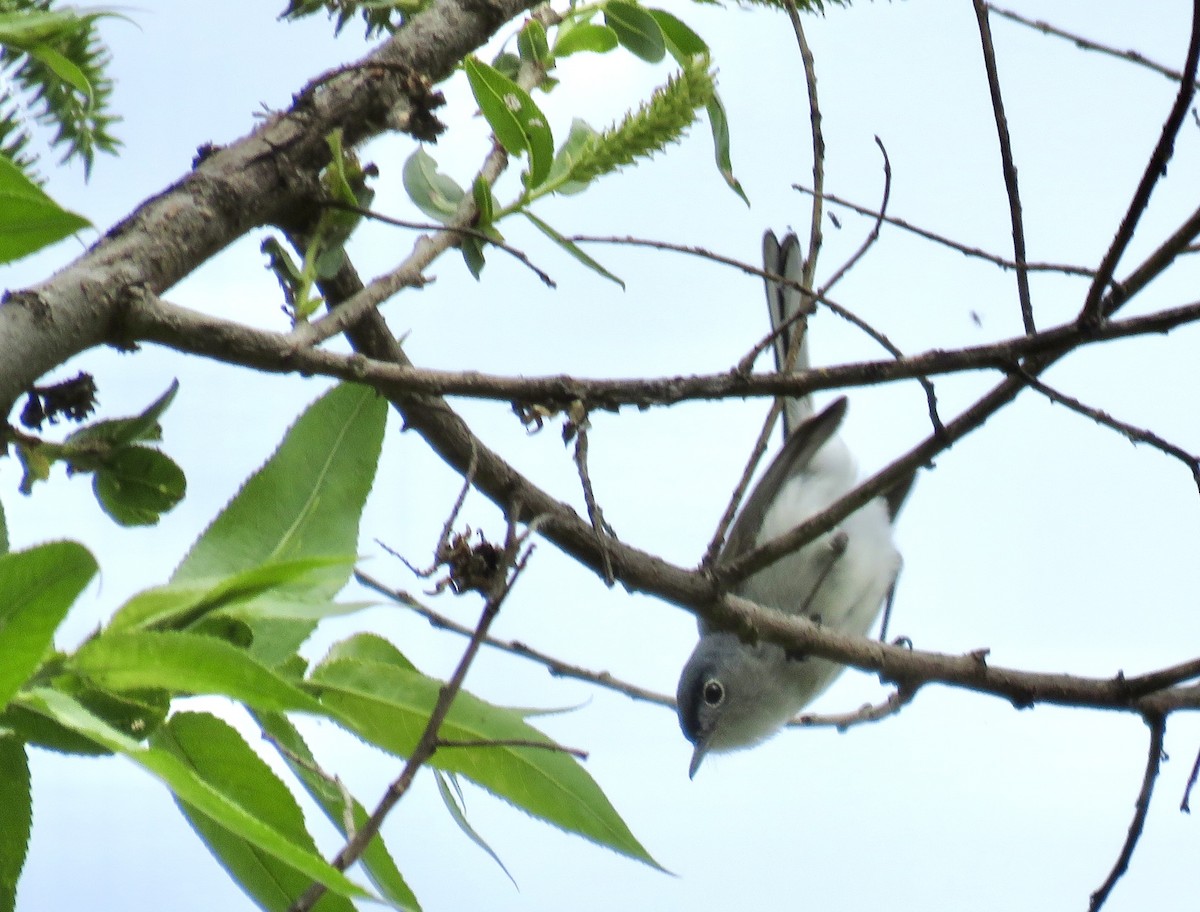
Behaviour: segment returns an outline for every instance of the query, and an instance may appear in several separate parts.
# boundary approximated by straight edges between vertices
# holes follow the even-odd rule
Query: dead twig
[[[1175,141],[1196,91],[1195,79],[1200,58],[1200,0],[1193,0],[1193,15],[1190,38],[1178,93],[1164,124],[1158,141],[1147,162],[1145,169],[1115,236],[1098,268],[1080,312],[1079,319],[1086,322],[1097,322],[1111,315],[1124,300],[1120,293],[1108,296],[1107,307],[1105,291],[1114,275],[1117,264],[1131,241],[1136,227],[1147,207],[1153,190],[1160,178],[1166,174],[1167,166],[1173,154]]]
[[[1135,444],[1144,443],[1182,462],[1190,471],[1199,492],[1200,490],[1200,456],[1188,452],[1148,429],[1140,428],[1115,418],[1106,412],[1088,405],[1062,392],[1027,374],[1022,374],[1028,386],[1055,402],[1091,419],[1101,425],[1116,431]]]
[[[993,3],[986,3],[987,8],[997,15],[1045,34],[1070,41],[1077,47],[1083,50],[1096,52],[1117,58],[1146,68],[1158,73],[1175,82],[1181,81],[1185,78],[1183,73],[1151,60],[1135,50],[1120,50],[1073,33],[1069,32],[1042,20],[1029,19],[1011,10],[1000,7]]]
[[[1028,277],[1022,209],[1019,192],[1017,174],[999,80],[994,47],[988,19],[988,6],[981,0],[973,0],[981,42],[983,56],[1001,155],[1002,171],[1008,199],[1012,231],[1018,295],[1023,322],[1027,335],[1036,331]]]
[[[951,249],[968,257],[981,259],[1005,269],[1016,269],[1016,262],[993,253],[969,246],[898,217],[886,215],[832,193],[824,193],[824,199],[866,217],[881,219],[885,223]],[[1086,277],[1094,277],[1095,271],[1087,267],[1072,264],[1041,262],[1029,262],[1024,265],[1029,272],[1051,272]],[[794,184],[792,189],[811,195],[814,190],[803,185]]]
[[[1148,715],[1143,717],[1150,728],[1150,739],[1146,766],[1140,790],[1135,803],[1135,812],[1130,824],[1125,842],[1113,867],[1103,884],[1090,896],[1089,912],[1098,912],[1105,903],[1116,884],[1125,873],[1143,831],[1153,790],[1162,763],[1166,720],[1165,715]]]

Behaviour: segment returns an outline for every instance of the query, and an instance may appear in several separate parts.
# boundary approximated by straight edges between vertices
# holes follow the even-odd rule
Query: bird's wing
[[[731,560],[745,554],[754,546],[757,535],[763,524],[764,516],[785,482],[808,465],[816,452],[834,436],[846,413],[848,401],[841,396],[820,413],[807,419],[795,429],[747,498],[732,526],[721,555],[721,560]]]

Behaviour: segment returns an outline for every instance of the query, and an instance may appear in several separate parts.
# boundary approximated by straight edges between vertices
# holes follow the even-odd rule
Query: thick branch
[[[272,116],[248,136],[205,157],[177,183],[146,202],[73,263],[35,288],[7,295],[0,311],[0,411],[7,415],[17,397],[42,374],[88,348],[109,341],[113,312],[133,285],[161,294],[251,228],[270,222],[287,222],[318,199],[316,173],[330,158],[325,136],[340,127],[349,143],[357,143],[390,127],[429,134],[436,124],[430,112],[441,101],[428,86],[446,77],[462,57],[482,44],[507,21],[534,4],[531,0],[437,0],[364,59],[320,80],[299,95],[289,110]]]

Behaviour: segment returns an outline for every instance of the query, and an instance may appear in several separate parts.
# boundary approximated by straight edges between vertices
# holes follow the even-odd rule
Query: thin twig
[[[1173,154],[1175,141],[1196,91],[1195,79],[1200,58],[1200,0],[1193,0],[1191,33],[1181,81],[1177,95],[1125,215],[1111,244],[1101,262],[1080,312],[1080,320],[1095,322],[1113,313],[1113,306],[1105,308],[1105,291],[1114,275],[1117,264],[1127,248],[1137,225],[1147,208],[1152,191],[1159,180],[1166,173],[1167,165]],[[1113,296],[1113,304],[1119,306],[1123,301],[1122,295]]]
[[[675,702],[672,698],[616,678],[606,671],[594,671],[568,663],[516,640],[506,641],[487,636],[483,641],[484,645],[543,665],[551,675],[584,681],[622,694],[632,699],[674,709]],[[409,608],[424,618],[434,627],[447,630],[463,636],[471,636],[472,629],[445,616],[426,605],[404,590],[393,589],[361,571],[355,571],[355,579],[365,586]]]
[[[1186,784],[1180,806],[1180,812],[1191,814],[1190,799],[1192,791],[1200,777],[1200,751],[1198,751]]]
[[[573,409],[571,419],[575,437],[574,458],[584,497],[589,519],[595,534],[597,546],[601,556],[603,569],[603,577],[607,586],[612,587],[615,581],[609,544],[615,533],[604,517],[603,511],[596,499],[588,465],[588,438],[589,420],[585,410],[580,403],[578,409]]]
[[[1183,80],[1184,74],[1147,58],[1136,50],[1120,50],[1067,31],[1041,20],[1029,19],[1013,11],[1000,7],[993,3],[987,3],[988,9],[1000,16],[1043,33],[1070,41],[1080,49],[1102,53],[1146,68],[1158,73],[1175,82]]]
[[[412,252],[399,267],[375,279],[345,300],[330,308],[328,313],[317,321],[298,325],[290,336],[295,351],[315,347],[352,327],[366,315],[404,287],[422,287],[429,281],[422,272],[446,250],[461,243],[463,234],[474,234],[473,225],[478,216],[478,208],[472,195],[465,195],[454,216],[431,235],[421,235],[414,244]],[[498,141],[486,156],[477,176],[492,186],[508,166],[508,154]],[[533,64],[523,63],[516,81],[529,90],[543,76]],[[546,281],[550,278],[526,261]]]
[[[877,242],[883,222],[885,218],[890,198],[892,175],[890,161],[886,148],[877,134],[874,139],[882,155],[883,159],[884,184],[880,204],[872,228],[860,246],[849,259],[838,268],[829,279],[824,282],[819,291],[822,296],[826,295],[862,258],[871,247]],[[814,195],[814,200],[821,197]]]
[[[1106,412],[1088,405],[1058,390],[1031,376],[1018,371],[1031,388],[1041,393],[1049,399],[1116,431],[1134,443],[1145,443],[1178,460],[1188,467],[1200,492],[1200,456],[1188,452],[1158,435],[1148,429],[1139,428],[1115,418]]]
[[[973,0],[982,47],[983,56],[1001,155],[1002,171],[1008,199],[1012,232],[1018,294],[1022,318],[1026,333],[1031,334],[1036,331],[1029,285],[1022,211],[1018,185],[1017,170],[1014,163],[1010,136],[1000,86],[993,42],[990,29],[987,6],[983,0]]]
[[[1141,787],[1135,805],[1135,812],[1130,824],[1124,845],[1110,873],[1102,885],[1090,896],[1089,912],[1098,912],[1107,900],[1113,888],[1125,873],[1143,831],[1154,786],[1161,766],[1166,722],[1166,715],[1148,715],[1143,718],[1151,729],[1146,766]]]
[[[497,567],[478,623],[451,677],[442,688],[421,736],[398,778],[391,784],[370,816],[330,862],[336,870],[344,871],[357,860],[377,833],[387,815],[408,791],[418,771],[433,755],[436,750],[440,730],[486,635],[502,604],[525,566],[528,554],[521,556],[521,550],[528,534],[518,534],[515,522],[510,520],[501,561]],[[308,912],[327,890],[323,884],[314,883],[289,907],[288,912]]]
[[[587,751],[550,742],[544,742],[525,739],[465,739],[461,740],[439,739],[436,745],[437,749],[510,747],[538,749],[564,753],[581,760],[587,760],[589,756]]]
[[[875,722],[899,713],[914,698],[918,688],[914,686],[901,686],[892,692],[887,699],[878,704],[866,704],[855,711],[846,713],[825,715],[805,713],[788,722],[789,726],[810,728],[815,727],[834,727],[840,732],[861,724]]]
[[[794,0],[783,0],[798,44],[805,76],[813,153],[813,183],[819,194],[824,189],[824,171],[825,149],[815,67],[815,59],[807,40],[799,14]],[[811,288],[815,283],[816,266],[822,244],[823,200],[818,194],[814,199],[811,211],[809,243],[802,270],[803,284]]]
[[[355,213],[372,220],[397,227],[421,231],[439,231],[448,230],[460,235],[472,237],[506,252],[522,263],[550,288],[557,288],[557,284],[548,273],[534,264],[525,252],[511,245],[494,235],[469,226],[456,226],[452,228],[440,223],[410,221],[389,216],[372,209],[351,205],[338,200],[327,200],[322,203],[325,207]]]
[[[1015,269],[1017,264],[1011,260],[978,248],[971,247],[898,217],[883,215],[879,212],[832,193],[824,193],[824,199],[867,217],[880,218],[886,223],[972,258],[982,259],[1004,269]],[[1044,262],[1029,262],[1024,265],[1029,272],[1053,272],[1090,278],[1096,274],[1094,270],[1080,265]],[[811,195],[813,190],[803,185],[794,184],[792,189]]]

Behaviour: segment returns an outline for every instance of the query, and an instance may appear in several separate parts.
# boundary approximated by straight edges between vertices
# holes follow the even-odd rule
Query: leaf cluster
[[[29,147],[31,136],[26,110],[37,124],[53,129],[50,146],[65,149],[62,161],[78,158],[89,175],[97,151],[114,153],[120,144],[110,129],[120,119],[111,113],[112,81],[107,72],[111,56],[96,30],[97,21],[114,14],[103,11],[78,12],[70,7],[55,9],[55,0],[0,0],[0,65],[8,82],[0,98],[0,154],[13,162],[26,176],[31,176],[37,159]]]
[[[136,416],[98,421],[74,431],[60,444],[11,431],[24,472],[21,493],[30,494],[35,482],[47,480],[54,462],[65,463],[69,475],[84,473],[93,475],[93,491],[101,507],[118,524],[128,526],[156,524],[162,514],[172,509],[182,500],[186,490],[186,479],[181,468],[161,451],[146,444],[161,441],[162,430],[158,420],[170,405],[178,390],[178,383],[173,381],[166,392]]]
[[[323,619],[363,607],[335,600],[352,571],[361,515],[382,443],[387,404],[367,388],[344,385],[319,398],[295,423],[276,452],[202,533],[167,583],[137,594],[115,610],[105,626],[72,653],[55,651],[54,632],[99,568],[81,544],[63,541],[0,556],[0,763],[0,912],[13,909],[14,888],[24,861],[31,820],[27,749],[36,746],[78,756],[121,754],[167,787],[199,837],[249,897],[265,910],[286,910],[314,881],[329,889],[320,908],[351,910],[355,900],[380,899],[401,910],[421,908],[391,851],[377,836],[361,859],[370,886],[358,883],[322,859],[292,789],[305,790],[344,836],[362,828],[368,812],[320,763],[292,719],[298,715],[319,717],[400,758],[412,755],[444,684],[420,672],[395,645],[371,634],[356,634],[334,645],[312,665],[298,650]],[[654,864],[582,766],[514,711],[460,692],[439,732],[446,744],[431,758],[453,818],[483,844],[464,817],[461,794],[447,797],[460,776],[534,816],[647,864]],[[290,786],[231,725],[213,713],[177,710],[176,700],[195,695],[221,696],[246,708],[291,774]],[[154,418],[147,414],[90,433],[97,440],[140,434]]]

